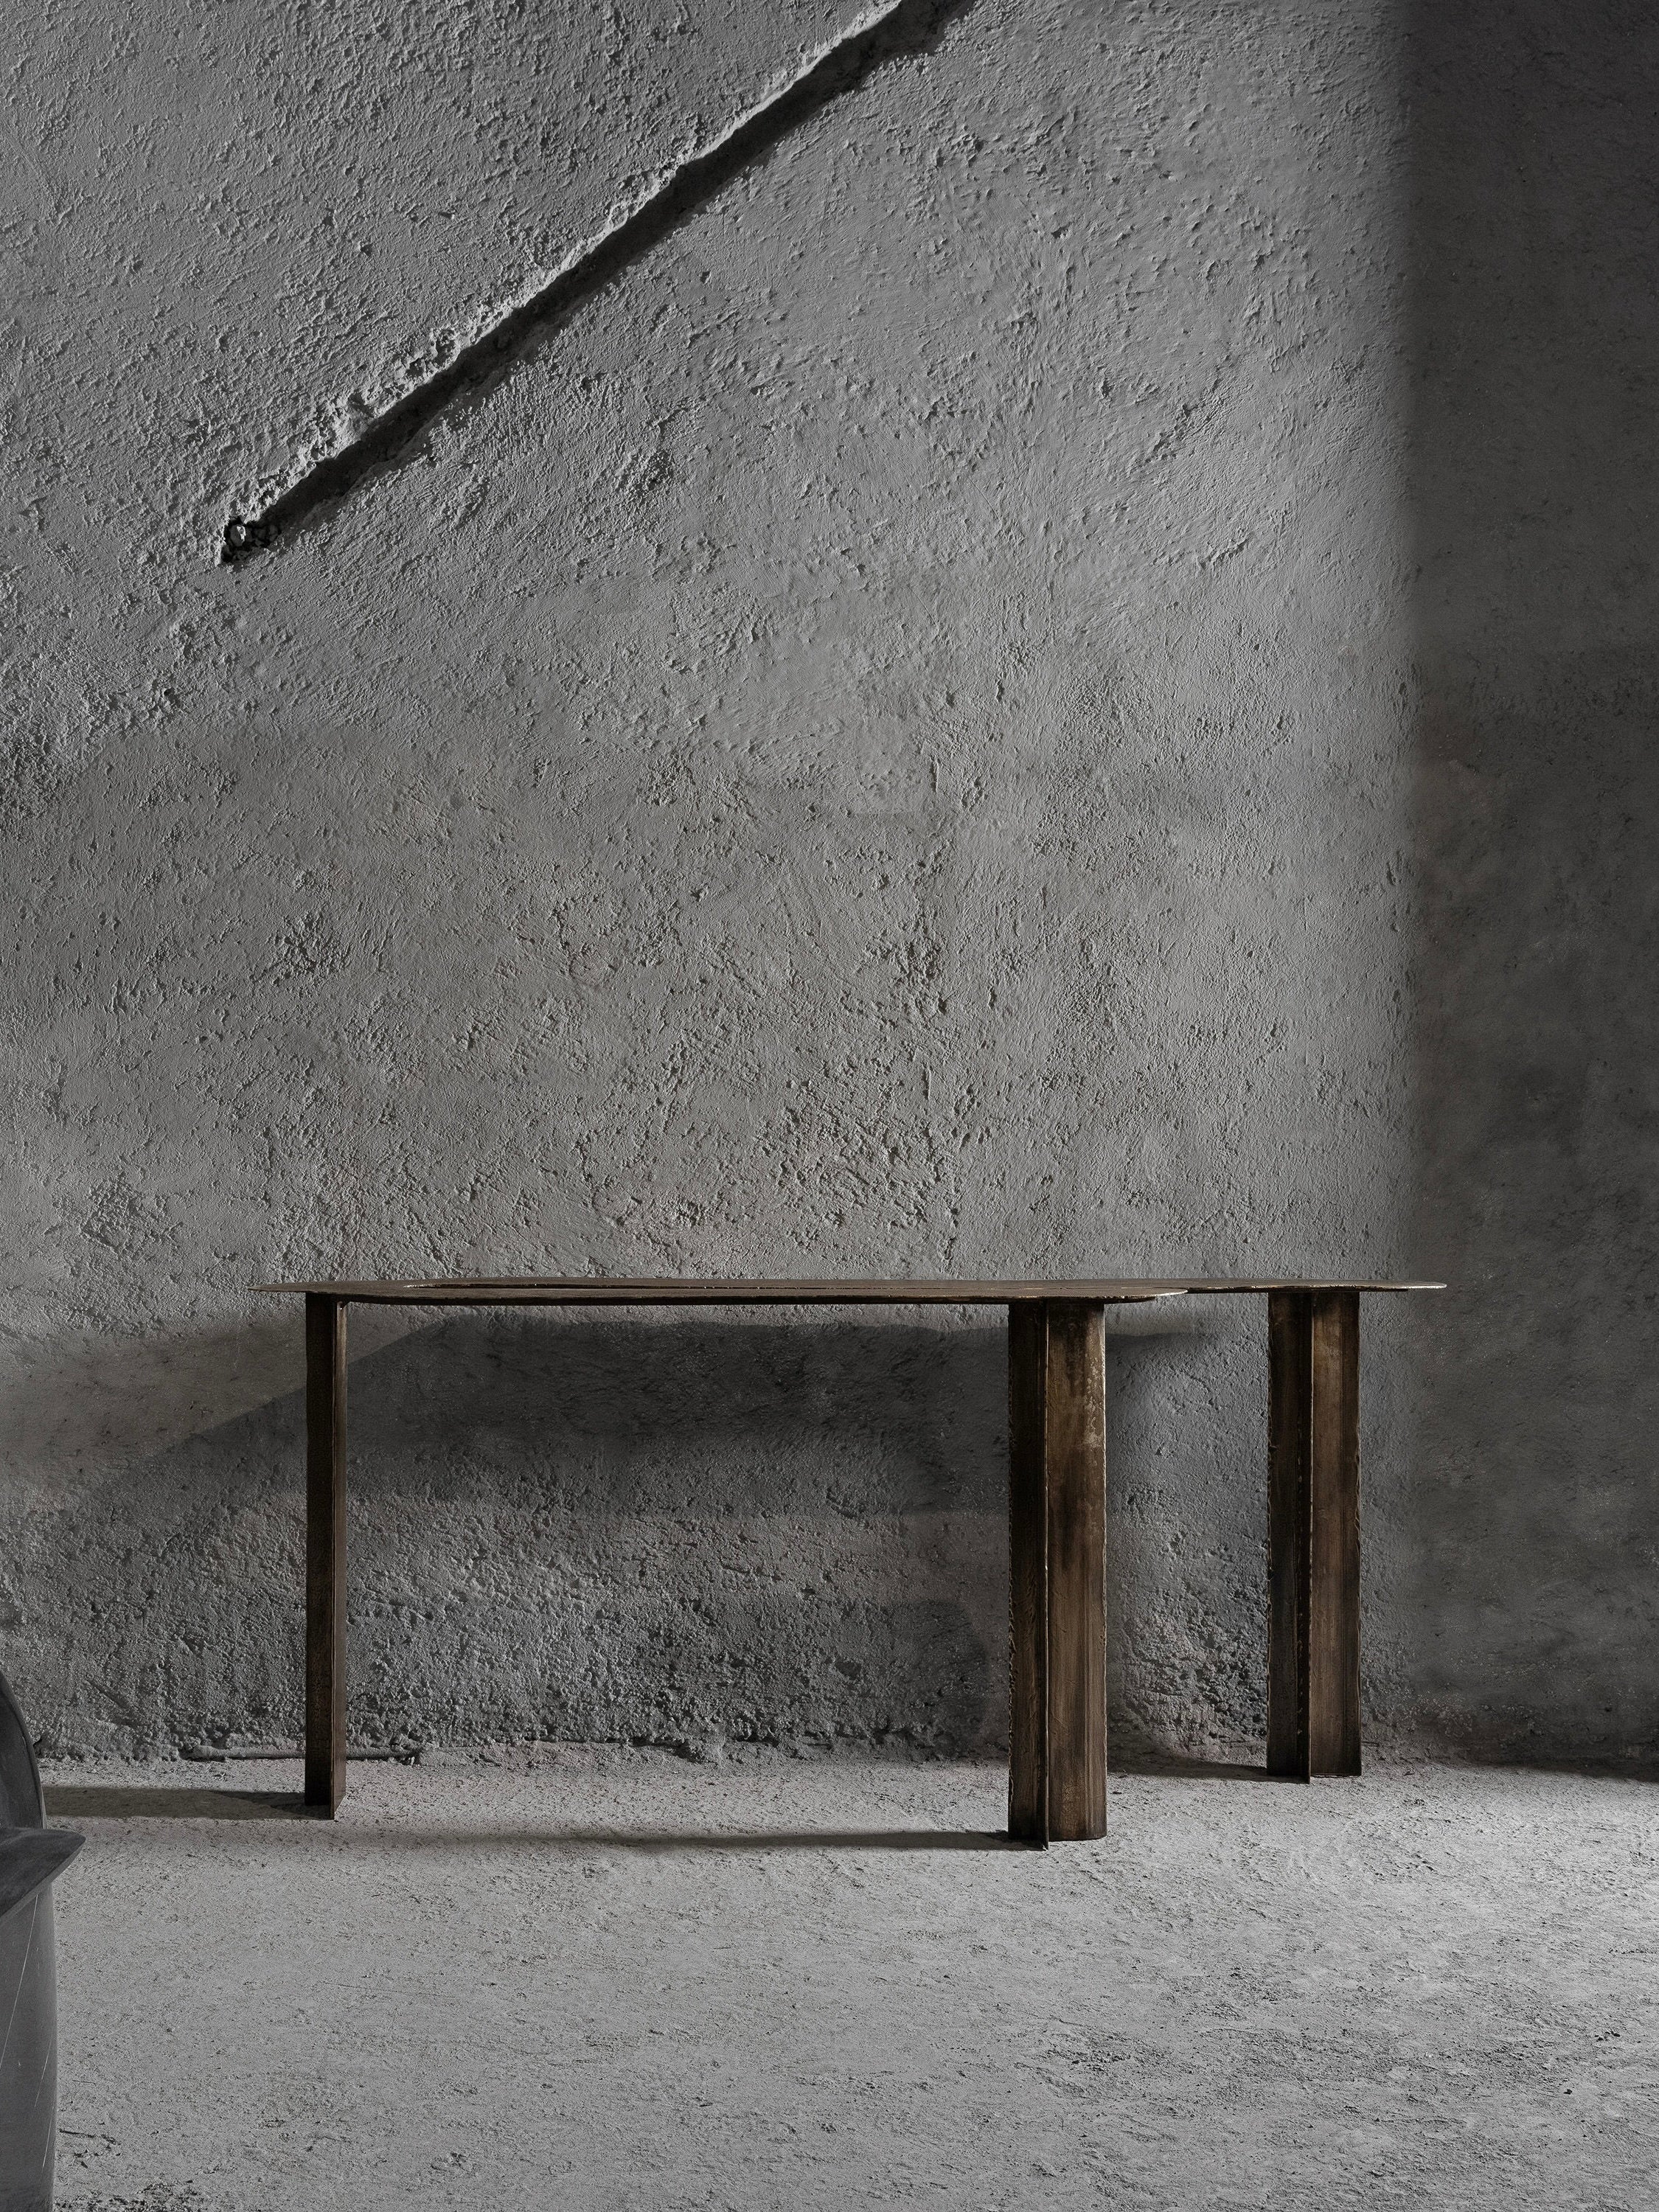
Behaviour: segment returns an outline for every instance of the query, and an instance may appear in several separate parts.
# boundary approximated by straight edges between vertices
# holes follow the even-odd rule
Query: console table
[[[306,1297],[307,1481],[305,1802],[332,1816],[345,1790],[346,1312],[350,1304],[440,1306],[617,1306],[999,1305],[1008,1311],[1010,1377],[1011,1704],[1009,1832],[1036,1844],[1100,1837],[1106,1826],[1104,1309],[1194,1295],[1265,1295],[1268,1323],[1268,1770],[1302,1779],[1360,1771],[1358,1356],[1361,1293],[1441,1290],[1443,1284],[1279,1280],[905,1281],[623,1279],[596,1278],[298,1283],[259,1287]]]

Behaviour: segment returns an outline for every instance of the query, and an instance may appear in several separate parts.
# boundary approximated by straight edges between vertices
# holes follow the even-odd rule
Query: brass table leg
[[[312,1293],[306,1299],[307,1392],[307,1559],[305,1802],[333,1815],[345,1792],[346,1306],[344,1300]]]
[[[1097,1838],[1105,1833],[1107,1784],[1103,1307],[1097,1302],[1023,1299],[1009,1308],[1012,1700],[1009,1820],[1010,1835],[1041,1843]]]
[[[1268,1768],[1273,1772],[1306,1780],[1316,1775],[1357,1775],[1360,1772],[1359,1612],[1358,1293],[1352,1290],[1270,1293]]]

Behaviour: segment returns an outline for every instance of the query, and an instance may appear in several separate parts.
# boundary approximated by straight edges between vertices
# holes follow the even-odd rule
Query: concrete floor
[[[59,1887],[63,2124],[59,2203],[216,2212],[256,2208],[774,2208],[930,2203],[960,2206],[1652,2208],[1659,2199],[1659,1793],[1636,1782],[1401,1766],[1305,1790],[1231,1771],[1114,1778],[1110,1838],[1035,1855],[1000,1844],[1001,1770],[752,1753],[708,1766],[647,1753],[568,1751],[489,1762],[353,1768],[353,1796],[333,1827],[247,1793],[296,1788],[294,1767],[65,1767],[49,1778],[53,1813],[90,1837]]]

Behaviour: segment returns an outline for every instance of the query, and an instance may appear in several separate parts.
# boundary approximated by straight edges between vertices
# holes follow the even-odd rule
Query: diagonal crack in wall
[[[867,15],[781,88],[733,122],[709,145],[683,161],[656,189],[538,287],[436,366],[422,381],[372,419],[356,438],[313,460],[253,515],[228,518],[218,556],[225,563],[240,562],[318,520],[370,477],[388,472],[412,457],[421,439],[439,418],[463,405],[475,405],[547,341],[583,304],[622,276],[633,262],[662,241],[719,191],[835,100],[861,85],[878,66],[931,49],[950,20],[973,4],[973,0],[891,0],[891,4]]]

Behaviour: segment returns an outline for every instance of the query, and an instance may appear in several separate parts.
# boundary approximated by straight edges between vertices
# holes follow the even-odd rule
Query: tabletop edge
[[[1186,1296],[1270,1294],[1281,1291],[1403,1294],[1445,1291],[1444,1281],[1311,1278],[1008,1279],[621,1278],[476,1278],[297,1281],[250,1285],[252,1295],[324,1296],[349,1302],[412,1304],[521,1303],[664,1304],[917,1303],[989,1304],[1074,1299],[1137,1304]]]

